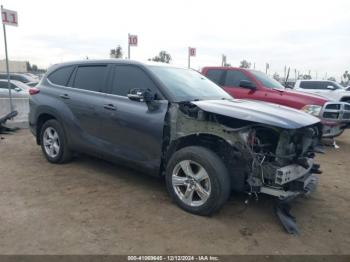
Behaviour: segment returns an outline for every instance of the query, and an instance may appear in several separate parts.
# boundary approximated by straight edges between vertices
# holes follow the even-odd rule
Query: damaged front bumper
[[[286,190],[282,188],[271,187],[267,186],[262,186],[260,189],[260,193],[271,195],[277,197],[281,201],[289,201],[301,195],[310,195],[316,189],[318,182],[318,177],[311,172],[317,171],[319,174],[318,165],[312,165],[308,172],[298,177],[298,178],[287,183],[289,190]],[[286,177],[282,178],[285,179]]]
[[[291,202],[296,198],[300,196],[307,196],[316,190],[318,183],[318,177],[314,174],[309,173],[294,181],[300,185],[300,190],[294,191],[286,191],[278,189],[274,189],[267,187],[261,187],[261,193],[263,193],[276,196],[278,198],[277,202],[275,206],[275,212],[280,221],[282,225],[289,234],[293,234],[295,235],[299,234],[299,230],[296,222],[296,218],[290,213],[291,207]]]

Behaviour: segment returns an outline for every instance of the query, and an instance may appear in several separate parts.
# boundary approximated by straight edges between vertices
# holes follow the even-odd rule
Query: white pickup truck
[[[336,82],[327,80],[297,80],[294,87],[294,90],[307,92],[312,93],[314,93],[325,97],[331,100],[345,102],[350,103],[350,91],[348,91],[342,86]]]

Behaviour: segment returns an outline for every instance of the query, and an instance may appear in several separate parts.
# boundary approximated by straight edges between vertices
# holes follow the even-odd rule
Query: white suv
[[[311,93],[315,93],[319,95],[321,95],[329,99],[336,101],[338,101],[350,103],[350,91],[348,91],[342,86],[336,82],[327,80],[299,80],[295,83],[294,90],[307,92]]]

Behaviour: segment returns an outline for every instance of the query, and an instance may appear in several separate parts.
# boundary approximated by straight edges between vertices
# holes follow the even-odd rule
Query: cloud
[[[9,52],[11,59],[28,60],[32,63],[45,67],[58,62],[86,58],[107,58],[110,49],[118,45],[122,46],[126,56],[127,48],[127,33],[136,33],[139,37],[139,46],[131,49],[132,58],[143,60],[152,57],[162,50],[169,51],[175,64],[187,66],[187,46],[197,47],[197,57],[192,58],[191,64],[196,68],[207,65],[220,65],[221,55],[226,53],[228,62],[238,66],[240,60],[245,59],[256,63],[257,68],[264,69],[265,63],[269,62],[271,66],[271,74],[275,71],[281,74],[285,65],[306,72],[310,70],[315,73],[340,76],[342,72],[350,67],[350,56],[348,50],[350,17],[348,13],[350,2],[345,0],[323,1],[310,1],[294,0],[242,1],[218,0],[214,2],[207,0],[197,1],[173,0],[163,1],[159,0],[137,1],[85,1],[3,0],[5,8],[17,10],[19,15],[19,27],[8,30]],[[0,49],[0,57],[4,51]]]

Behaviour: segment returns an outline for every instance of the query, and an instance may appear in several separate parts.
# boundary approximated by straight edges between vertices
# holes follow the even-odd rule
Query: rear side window
[[[106,77],[107,70],[107,66],[105,65],[99,65],[97,66],[82,66],[78,67],[75,78],[74,83],[74,88],[98,92],[102,92],[104,88]]]
[[[315,81],[301,81],[300,86],[300,88],[307,89],[326,89],[326,88],[328,84],[327,82]]]
[[[241,80],[245,80],[250,81],[249,78],[244,75],[245,74],[240,71],[236,70],[228,70],[226,76],[225,80],[225,84],[224,85],[228,87],[238,87],[240,86],[240,82]]]
[[[123,96],[127,96],[127,95],[131,89],[149,89],[154,93],[158,93],[157,88],[155,84],[145,72],[139,68],[134,66],[116,66],[114,75],[113,79],[112,90],[112,94]]]
[[[68,67],[63,67],[56,70],[49,75],[48,78],[51,82],[57,85],[66,86],[67,86],[68,81],[74,68],[74,66],[66,66]]]
[[[207,73],[206,77],[208,78],[215,83],[219,85],[222,85],[222,79],[224,71],[225,70],[213,69],[209,69],[207,72]]]

